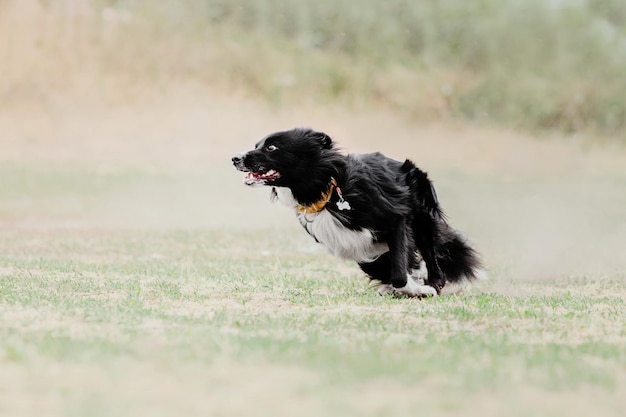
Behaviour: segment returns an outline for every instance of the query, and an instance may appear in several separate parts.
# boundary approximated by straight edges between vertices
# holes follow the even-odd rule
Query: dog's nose
[[[244,158],[244,156],[240,154],[241,155],[237,155],[233,157],[232,156],[232,160],[233,164],[237,165],[242,163]]]

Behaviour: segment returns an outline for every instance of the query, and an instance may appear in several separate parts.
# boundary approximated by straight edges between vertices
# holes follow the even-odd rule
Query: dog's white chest
[[[307,214],[296,211],[298,219],[307,232],[336,256],[362,263],[372,262],[381,255],[389,251],[388,245],[384,243],[375,243],[373,234],[369,229],[351,230],[342,225],[339,220],[325,209],[317,213]],[[290,190],[282,187],[275,187],[276,196],[279,201],[286,206],[296,209],[298,204]]]
[[[280,203],[288,207],[293,208],[297,207],[298,203],[295,199],[290,189],[285,187],[273,187],[276,197]]]
[[[302,225],[316,240],[327,248],[330,252],[339,257],[355,261],[361,263],[371,262],[389,250],[387,244],[374,242],[374,235],[369,229],[351,230],[342,225],[340,221],[329,212],[323,209],[321,212],[313,214],[298,213],[297,216]]]

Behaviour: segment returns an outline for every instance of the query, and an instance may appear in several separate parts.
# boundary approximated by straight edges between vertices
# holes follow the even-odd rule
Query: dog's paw
[[[392,295],[398,297],[408,297],[410,298],[417,297],[421,298],[426,297],[435,297],[438,295],[436,289],[428,285],[424,285],[423,281],[414,279],[410,277],[407,278],[407,283],[404,287],[398,288],[393,287],[391,284],[381,284],[378,288],[379,295],[383,296]]]
[[[427,285],[420,285],[418,289],[418,296],[421,297],[435,297],[439,296],[437,291],[434,287]]]
[[[407,280],[407,286],[400,288],[393,288],[397,295],[409,297],[435,297],[438,295],[436,289],[428,285],[423,285],[419,284],[412,280]]]

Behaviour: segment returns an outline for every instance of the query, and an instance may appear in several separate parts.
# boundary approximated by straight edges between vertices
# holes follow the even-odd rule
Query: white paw
[[[416,295],[421,297],[423,296],[430,297],[428,296],[437,297],[438,295],[436,290],[434,287],[427,285],[419,285],[417,288]]]
[[[410,276],[407,279],[407,284],[401,288],[396,288],[389,284],[381,284],[378,289],[379,295],[383,296],[388,295],[392,295],[400,297],[436,297],[437,295],[435,288],[424,284],[422,280],[417,281]]]
[[[430,297],[428,296],[436,297],[437,295],[436,289],[428,285],[421,285],[412,280],[408,280],[406,286],[401,288],[394,288],[397,295],[401,295],[409,297]]]

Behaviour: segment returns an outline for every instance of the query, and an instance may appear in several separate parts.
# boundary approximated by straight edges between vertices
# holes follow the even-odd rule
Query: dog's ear
[[[333,142],[331,138],[326,134],[322,132],[315,132],[316,139],[321,143],[323,149],[331,149],[333,146]]]

